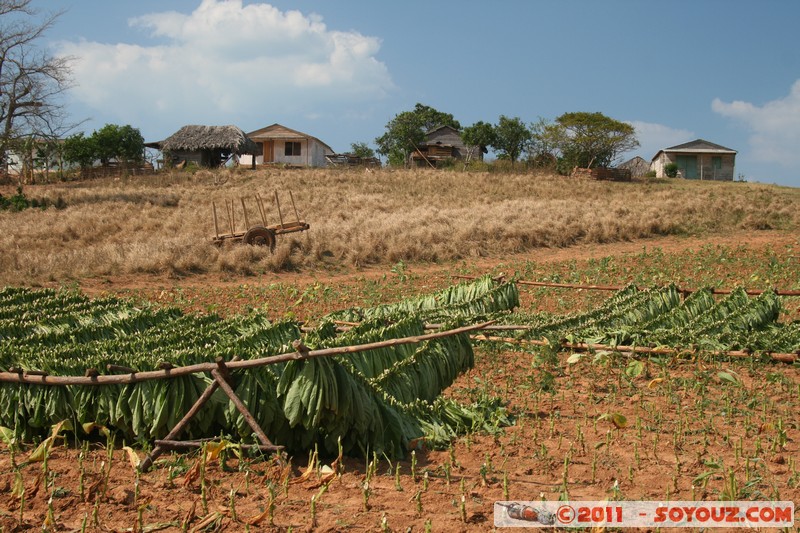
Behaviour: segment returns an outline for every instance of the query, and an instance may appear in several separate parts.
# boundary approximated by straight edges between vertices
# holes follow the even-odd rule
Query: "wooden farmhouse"
[[[260,146],[250,141],[241,129],[233,125],[220,126],[186,125],[165,140],[146,144],[149,148],[158,148],[164,155],[165,163],[169,166],[193,163],[203,167],[219,167],[232,160],[237,161],[245,154],[253,155],[260,152]]]
[[[678,176],[688,179],[713,180],[723,180],[732,181],[734,177],[736,151],[701,139],[660,150],[651,161],[650,169],[656,172],[656,177],[666,177],[664,167],[672,162],[678,165]]]
[[[465,145],[458,130],[450,126],[441,126],[426,133],[425,140],[410,156],[412,165],[421,166],[435,166],[444,161],[453,160],[476,159],[481,161],[486,150],[482,147],[469,147]]]
[[[256,155],[255,165],[283,164],[310,167],[325,167],[327,163],[326,156],[334,154],[330,146],[313,136],[286,127],[279,124],[274,124],[246,134],[249,138],[261,146],[261,155]]]

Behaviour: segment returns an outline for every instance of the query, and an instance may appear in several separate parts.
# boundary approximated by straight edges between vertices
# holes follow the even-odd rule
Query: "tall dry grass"
[[[420,171],[262,170],[222,170],[229,181],[218,186],[211,171],[36,186],[25,189],[29,196],[56,198],[60,194],[69,206],[61,211],[31,209],[18,213],[0,212],[0,283],[19,284],[138,273],[187,274],[205,272],[254,273],[272,271],[407,262],[443,262],[478,256],[500,257],[541,247],[565,247],[581,243],[603,243],[677,234],[712,234],[744,229],[776,229],[796,232],[800,223],[800,190],[755,184],[682,181],[618,183],[573,180],[557,176]],[[270,224],[279,219],[271,198],[274,190],[280,191],[285,218],[293,218],[288,191],[293,191],[300,216],[311,224],[311,232],[279,237],[276,252],[242,245],[213,246],[208,239],[213,233],[211,200],[221,205],[225,199],[251,198],[256,191],[266,198]],[[255,218],[254,203],[249,203],[251,222]]]

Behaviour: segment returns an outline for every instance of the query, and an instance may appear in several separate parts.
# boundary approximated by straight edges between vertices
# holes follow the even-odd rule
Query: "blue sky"
[[[90,119],[80,128],[89,132],[107,123],[130,124],[140,129],[148,141],[163,139],[185,124],[236,124],[247,132],[277,122],[320,138],[337,151],[347,151],[352,142],[372,142],[392,117],[419,102],[453,114],[465,126],[480,120],[495,123],[501,114],[533,122],[540,117],[550,120],[568,111],[598,111],[636,126],[641,148],[624,156],[640,155],[649,160],[659,149],[700,138],[738,150],[736,173],[748,180],[800,187],[800,31],[800,1],[674,0],[665,3],[646,0],[497,0],[492,2],[468,0],[381,2],[373,0],[306,0],[261,2],[242,0],[139,0],[135,2],[99,0],[33,0],[42,11],[66,10],[46,38],[54,53],[74,56],[75,85],[67,101],[73,120]]]

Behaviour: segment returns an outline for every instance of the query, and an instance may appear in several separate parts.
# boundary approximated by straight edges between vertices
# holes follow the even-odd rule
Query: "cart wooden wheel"
[[[247,231],[243,237],[243,241],[245,244],[261,246],[268,246],[271,252],[274,252],[276,241],[276,237],[274,231],[263,226],[254,226]]]

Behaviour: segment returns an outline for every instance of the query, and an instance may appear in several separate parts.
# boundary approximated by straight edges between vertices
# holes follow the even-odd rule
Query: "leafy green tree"
[[[577,167],[589,168],[610,166],[617,158],[621,154],[636,148],[639,144],[632,125],[618,121],[598,112],[593,113],[585,112],[571,112],[562,115],[556,119],[556,128],[553,132],[558,144],[563,161],[568,168]]]
[[[94,144],[94,140],[91,136],[87,138],[82,131],[65,139],[63,147],[64,160],[70,163],[79,165],[81,169],[91,168],[97,159],[97,151]]]
[[[351,143],[351,152],[354,156],[359,157],[363,159],[369,159],[375,157],[375,151],[369,147],[367,143],[361,142],[357,142],[355,143]]]
[[[116,159],[124,165],[141,163],[144,159],[144,140],[139,130],[129,125],[121,126],[112,124],[108,124],[99,130],[93,133],[94,142],[96,151],[96,157],[105,167],[112,159]]]
[[[496,133],[493,125],[482,121],[479,121],[468,127],[464,128],[461,134],[461,139],[468,148],[469,152],[467,159],[472,159],[474,150],[480,150],[485,152],[486,148],[495,144],[496,140]]]
[[[511,118],[501,115],[499,119],[498,124],[494,126],[495,138],[491,146],[499,152],[501,157],[508,158],[514,164],[528,143],[531,137],[531,132],[521,119],[517,117]]]
[[[406,164],[412,151],[424,141],[425,133],[438,127],[447,125],[459,130],[461,129],[460,123],[454,118],[452,114],[441,112],[429,106],[417,103],[414,110],[402,112],[395,116],[385,127],[386,131],[383,135],[374,140],[378,148],[377,152],[387,157],[392,166],[402,166]]]
[[[83,169],[90,168],[98,161],[105,166],[114,158],[124,165],[139,164],[144,161],[144,140],[139,130],[129,125],[122,126],[109,124],[87,137],[82,133],[73,135],[66,139],[64,145],[64,157],[66,161],[78,165]]]
[[[556,124],[550,122],[545,119],[540,117],[537,121],[531,124],[529,128],[531,133],[530,141],[526,149],[529,159],[534,159],[542,155],[552,156],[556,156],[560,154],[559,150],[561,145],[562,129]]]

